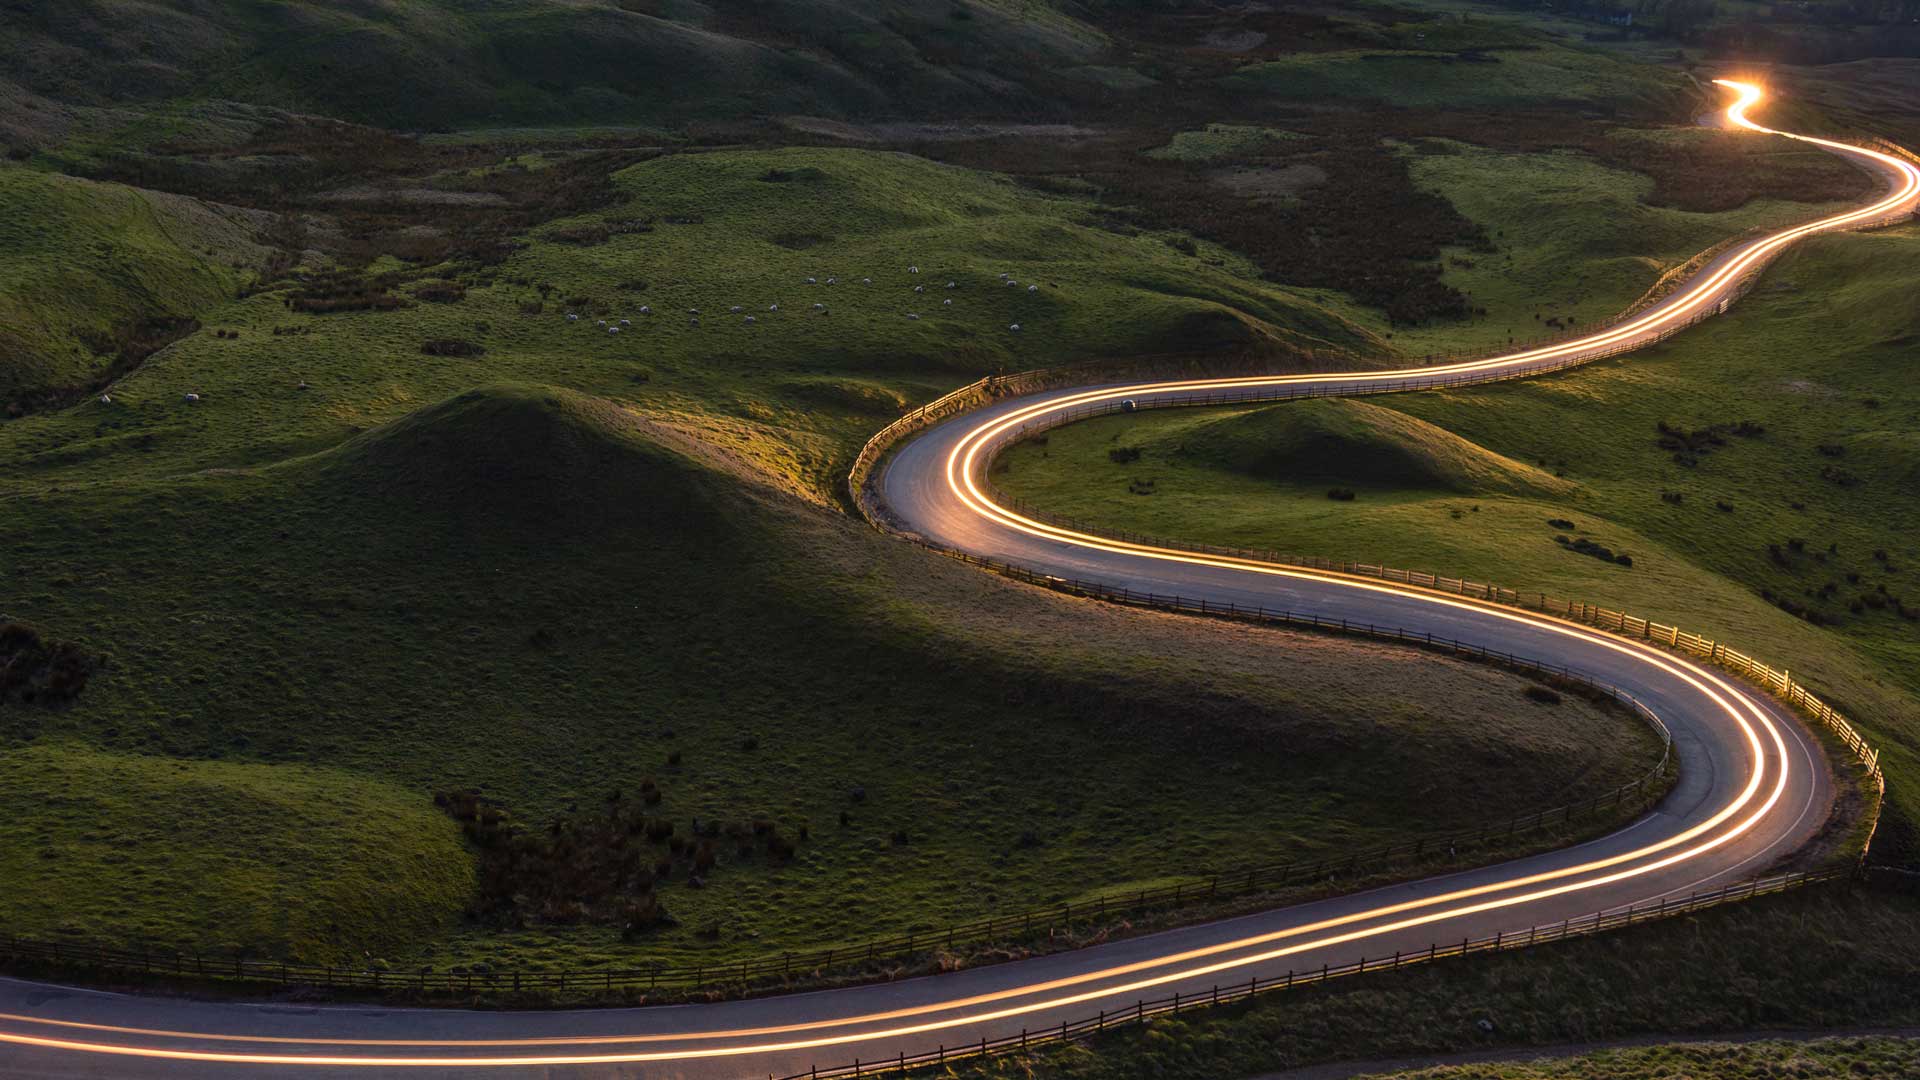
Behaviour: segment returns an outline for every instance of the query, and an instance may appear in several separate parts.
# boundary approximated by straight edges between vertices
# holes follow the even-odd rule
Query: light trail
[[[1863,208],[1794,227],[1752,242],[1640,317],[1586,337],[1478,361],[1385,371],[1144,383],[1071,394],[1014,410],[968,432],[945,460],[949,494],[970,511],[1006,529],[1073,547],[1149,560],[1306,581],[1394,597],[1544,631],[1647,667],[1732,725],[1746,748],[1750,769],[1744,788],[1708,818],[1676,834],[1619,854],[1077,974],[928,1004],[785,1024],[661,1033],[506,1039],[357,1039],[200,1032],[112,1025],[2,1013],[0,1022],[90,1035],[89,1039],[0,1029],[0,1044],[186,1062],[289,1066],[447,1068],[594,1066],[765,1055],[932,1034],[1100,1001],[1398,931],[1601,888],[1696,859],[1750,832],[1772,812],[1788,789],[1788,750],[1776,720],[1748,692],[1691,660],[1550,616],[1521,612],[1414,587],[1399,587],[1346,575],[1118,541],[1036,521],[994,503],[975,480],[986,463],[1022,426],[1076,407],[1151,394],[1310,384],[1363,387],[1373,383],[1526,373],[1565,359],[1590,356],[1652,338],[1727,297],[1743,278],[1788,244],[1813,233],[1874,222],[1910,206],[1920,194],[1920,169],[1893,155],[1824,139],[1773,131],[1747,118],[1763,91],[1750,84],[1716,79],[1737,95],[1725,113],[1730,124],[1756,132],[1787,137],[1874,162],[1896,178],[1887,196]],[[217,1051],[97,1041],[106,1035],[170,1041],[335,1048],[325,1053]],[[476,1050],[635,1046],[660,1043],[695,1044],[600,1053],[544,1052],[407,1055],[390,1050]],[[345,1053],[340,1048],[385,1048],[389,1053]]]

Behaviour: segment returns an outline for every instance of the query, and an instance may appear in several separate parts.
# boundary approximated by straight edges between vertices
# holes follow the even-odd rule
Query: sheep
[[[572,322],[578,321],[578,315],[574,313],[568,313],[566,316],[567,321]]]
[[[627,319],[621,319],[618,324],[622,327],[629,327],[632,325],[631,320]]]
[[[809,276],[805,279],[805,283],[811,285],[817,283],[817,278]]]
[[[1012,275],[1007,272],[1001,272],[996,276],[1003,280],[1008,279]]]
[[[1037,285],[1029,285],[1026,291],[1029,293],[1035,293],[1039,290]]]
[[[1018,284],[1017,280],[1009,278],[1005,281],[1006,285],[1010,287],[1017,286]]]
[[[111,405],[113,401],[112,397],[108,394],[101,394],[98,400],[101,405]]]
[[[302,380],[297,384],[296,389],[298,391],[305,391],[311,388],[310,386],[306,381]]]
[[[1021,329],[1021,324],[1015,323],[1010,325],[1008,329],[1012,332],[1019,332]]]
[[[744,309],[742,305],[734,305],[729,308],[729,313],[741,313]]]
[[[610,334],[617,334],[621,331],[619,326],[609,326],[607,329]]]
[[[202,399],[198,393],[189,392],[183,395],[183,400],[190,404],[197,403]]]
[[[826,280],[825,284],[831,286],[837,284],[837,277],[830,277]]]
[[[944,287],[950,290],[957,288],[957,282],[949,280]]]
[[[920,272],[918,267],[915,265],[913,266],[909,266],[908,271],[911,274],[917,274]]]
[[[920,317],[917,313],[908,313],[906,317],[910,320],[914,321],[918,321]]]
[[[870,285],[873,283],[871,277],[862,277],[862,284]]]
[[[690,316],[698,316],[700,313],[699,309],[695,308],[692,308],[687,310]]]
[[[951,307],[953,302],[950,298],[943,301],[943,306],[947,307]]]
[[[597,325],[603,327],[607,326],[607,322],[604,318],[597,321]]]
[[[652,312],[651,306],[643,305],[639,308],[639,313],[643,315],[650,315]]]
[[[744,320],[745,324],[752,325],[756,323],[756,317],[752,315],[747,315]]]
[[[775,312],[779,311],[779,303],[774,303],[769,305],[768,310],[770,312]]]
[[[812,306],[813,309],[817,311],[822,311],[826,310],[824,303],[815,302]]]
[[[917,294],[924,293],[924,286],[915,286],[912,291]]]

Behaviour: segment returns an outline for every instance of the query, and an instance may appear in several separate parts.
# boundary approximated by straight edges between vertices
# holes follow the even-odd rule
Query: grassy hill
[[[104,664],[72,709],[0,711],[6,769],[30,770],[48,754],[105,755],[122,776],[80,814],[31,784],[6,803],[23,860],[44,847],[87,873],[38,872],[44,889],[0,900],[0,927],[110,941],[229,943],[310,959],[373,951],[397,963],[496,964],[736,957],[843,941],[1227,865],[1364,846],[1400,835],[1410,813],[1437,830],[1558,802],[1632,777],[1654,750],[1638,722],[1573,700],[1540,707],[1510,675],[1441,660],[1418,666],[1419,695],[1398,688],[1405,658],[1375,646],[1129,613],[1013,586],[913,549],[766,486],[748,464],[613,402],[551,387],[494,384],[426,407],[325,451],[269,465],[96,481],[0,498],[15,561],[7,613],[79,643]],[[540,835],[598,835],[600,815],[657,790],[644,812],[675,824],[767,822],[798,845],[790,861],[728,841],[698,889],[679,862],[653,890],[674,921],[623,943],[619,923],[547,909],[501,914],[480,895],[450,910],[446,893],[472,869],[446,860],[450,826],[433,828],[433,792],[476,791]],[[143,835],[178,761],[200,785],[277,789],[290,807],[309,789],[347,792],[319,826],[268,807],[233,837],[248,850],[328,845],[358,873],[400,886],[432,874],[404,922],[376,917],[378,893],[347,889],[312,898],[313,921],[232,917],[222,938],[204,892],[146,886],[240,858],[203,824],[160,822],[188,853],[141,878],[120,882],[99,838]],[[306,888],[310,877],[283,864],[225,902],[240,908]],[[76,915],[60,916],[60,888],[85,890]],[[474,849],[483,880],[496,880],[486,844]],[[1434,763],[1473,762],[1456,776]]]
[[[124,352],[229,299],[263,262],[267,250],[255,240],[261,216],[183,198],[12,167],[0,167],[0,270],[0,403],[31,392],[63,387],[82,387],[108,374]]]
[[[1492,453],[1442,429],[1362,400],[1327,399],[1262,409],[1225,418],[1206,416],[1200,423],[1160,432],[1141,449],[1174,465],[1193,464],[1218,468],[1265,480],[1308,484],[1332,481],[1374,488],[1419,487],[1470,493],[1497,493],[1552,496],[1569,494],[1574,486],[1543,470]]]

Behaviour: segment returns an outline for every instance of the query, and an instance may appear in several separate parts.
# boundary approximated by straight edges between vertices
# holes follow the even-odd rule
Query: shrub
[[[1844,456],[1846,449],[1844,445],[1839,444],[1825,443],[1816,446],[1816,450],[1821,456],[1836,458]]]
[[[1356,498],[1356,494],[1352,489],[1344,488],[1332,488],[1327,493],[1327,497],[1332,500],[1337,501],[1348,502],[1352,501]]]
[[[420,351],[425,355],[447,357],[474,357],[484,354],[484,348],[476,343],[462,339],[432,339],[422,343]]]
[[[1142,449],[1138,447],[1116,447],[1108,450],[1109,460],[1117,464],[1128,464],[1139,460],[1142,455]]]
[[[432,280],[420,284],[415,287],[412,294],[416,299],[433,303],[452,303],[462,301],[466,295],[466,288],[457,282],[442,280]]]
[[[1567,519],[1556,518],[1552,519],[1548,519],[1546,523],[1552,527],[1570,532],[1576,529],[1575,523]]]
[[[1680,492],[1670,491],[1664,491],[1659,495],[1662,501],[1672,505],[1679,505],[1683,503],[1684,499],[1684,494]]]
[[[34,628],[18,621],[0,624],[0,703],[14,702],[55,707],[69,703],[82,692],[98,662],[72,643],[49,643]]]
[[[1524,688],[1523,693],[1529,699],[1537,703],[1545,705],[1556,705],[1562,702],[1562,696],[1556,691],[1545,686],[1534,684]]]

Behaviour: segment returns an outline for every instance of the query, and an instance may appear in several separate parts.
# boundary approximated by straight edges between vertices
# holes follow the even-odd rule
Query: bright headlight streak
[[[611,1044],[751,1038],[877,1023],[969,1008],[1179,964],[1339,927],[1614,867],[1687,843],[1729,821],[1755,798],[1767,778],[1763,742],[1745,712],[1765,731],[1781,764],[1770,791],[1751,815],[1694,847],[1602,876],[1455,907],[1137,980],[1038,1001],[902,1026],[748,1045],[611,1054],[420,1057],[237,1053],[161,1049],[0,1032],[0,1042],[113,1055],[245,1064],[455,1068],[636,1063],[794,1051],[923,1034],[1109,998],[1387,933],[1616,883],[1697,857],[1750,831],[1783,798],[1788,772],[1785,742],[1771,717],[1744,692],[1692,662],[1561,620],[1341,575],[1117,542],[1032,521],[990,502],[972,481],[978,457],[999,437],[1039,415],[1078,405],[1164,391],[1192,391],[1306,383],[1365,383],[1509,369],[1520,373],[1540,361],[1592,352],[1690,317],[1763,260],[1803,235],[1885,217],[1920,192],[1920,170],[1894,156],[1829,140],[1774,131],[1745,117],[1762,92],[1750,84],[1716,79],[1739,96],[1726,112],[1731,124],[1876,160],[1901,177],[1889,196],[1864,208],[1783,231],[1759,242],[1646,315],[1590,337],[1480,361],[1391,371],[1151,383],[1062,397],[1017,411],[971,432],[948,459],[948,482],[955,495],[976,512],[1009,528],[1078,546],[1162,560],[1334,583],[1350,588],[1391,594],[1525,624],[1612,650],[1664,671],[1692,687],[1735,722],[1751,753],[1754,771],[1739,796],[1706,821],[1657,843],[1609,858],[1363,912],[1066,978],[911,1008],[781,1026],[668,1034],[509,1040],[365,1040],[251,1036],[128,1028],[19,1016],[0,1017],[10,1021],[160,1038],[320,1046],[477,1047]]]

